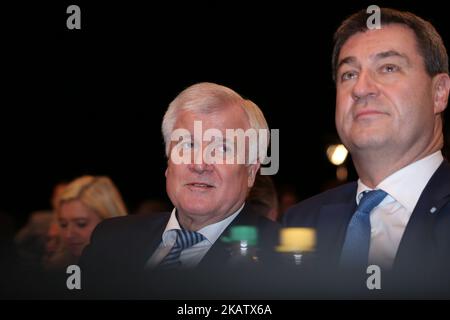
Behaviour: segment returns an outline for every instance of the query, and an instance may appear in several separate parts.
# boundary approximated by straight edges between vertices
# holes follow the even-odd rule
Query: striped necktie
[[[197,232],[181,229],[176,229],[177,238],[175,244],[167,255],[160,263],[158,267],[165,269],[180,267],[181,263],[179,259],[181,252],[185,249],[191,247],[196,244],[206,239],[203,235]]]

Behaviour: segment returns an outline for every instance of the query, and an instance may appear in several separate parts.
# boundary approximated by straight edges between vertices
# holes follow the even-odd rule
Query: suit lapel
[[[221,240],[222,234],[212,246],[205,256],[200,262],[199,267],[210,266],[216,264],[222,264],[229,259],[228,245]],[[248,205],[245,205],[241,212],[238,215],[223,232],[223,235],[227,235],[232,227],[238,225],[253,225],[252,219],[248,217],[250,215]]]
[[[242,210],[238,215],[222,233],[227,236],[233,226],[244,225],[256,226],[259,233],[258,246],[262,249],[270,248],[272,251],[278,239],[278,224],[270,221],[266,218],[255,212],[251,205],[246,204]],[[230,258],[230,254],[228,251],[228,245],[222,241],[220,236],[207,253],[198,266],[202,267],[214,265],[221,266]],[[262,250],[260,253],[263,254]]]
[[[135,231],[136,233],[130,237],[133,244],[129,246],[130,250],[137,250],[131,256],[136,257],[134,262],[129,261],[134,265],[137,266],[141,269],[145,266],[148,260],[158,247],[162,240],[162,236],[171,214],[167,214],[162,217],[158,218],[156,221],[153,219],[143,222],[140,229]]]
[[[316,248],[317,256],[321,261],[321,265],[326,266],[337,264],[341,249],[344,239],[347,226],[356,208],[356,202],[355,200],[357,187],[357,183],[353,182],[343,186],[336,190],[331,190],[329,196],[322,202],[315,220],[312,225],[316,229],[317,237],[317,244]],[[321,202],[321,198],[315,201]]]
[[[338,262],[339,257],[344,239],[347,226],[356,207],[355,198],[354,198],[346,203],[339,203],[326,205],[321,208],[320,211],[317,223],[317,251],[321,258],[327,261],[326,264],[330,263],[334,264]]]
[[[199,264],[199,267],[208,267],[208,268],[217,264],[218,267],[226,261],[227,261],[229,257],[228,248],[226,244],[221,241],[221,237],[219,237],[204,257]]]
[[[401,240],[394,264],[395,268],[404,268],[410,267],[412,261],[419,263],[426,263],[433,255],[434,242],[433,237],[433,227],[436,217],[440,214],[440,210],[450,201],[450,166],[447,161],[444,161],[432,177],[422,193],[416,206],[411,216]]]

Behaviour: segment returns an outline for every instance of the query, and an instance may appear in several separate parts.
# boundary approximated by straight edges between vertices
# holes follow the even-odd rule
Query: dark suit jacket
[[[450,164],[445,160],[433,175],[422,193],[407,225],[400,243],[390,276],[410,286],[416,283],[421,288],[428,286],[431,291],[437,291],[441,289],[450,291],[450,286],[448,281],[450,270]],[[283,220],[283,225],[291,227],[297,226],[315,228],[317,233],[317,250],[319,266],[332,271],[337,267],[348,224],[356,208],[356,200],[357,182],[352,182],[325,192],[304,201],[289,209],[285,214]]]
[[[91,238],[91,242],[84,251],[80,261],[82,276],[82,282],[88,294],[96,289],[106,288],[113,290],[123,291],[124,287],[128,287],[129,292],[135,290],[132,286],[137,284],[132,280],[136,275],[149,274],[151,270],[144,271],[145,264],[158,247],[162,240],[162,235],[170,217],[170,213],[135,215],[109,219],[105,220],[96,227]],[[227,235],[231,227],[238,225],[249,225],[257,227],[259,236],[258,247],[260,248],[259,255],[262,263],[271,261],[271,255],[278,239],[279,225],[255,212],[247,203],[239,214],[225,230],[223,235]],[[230,257],[227,247],[219,238],[209,250],[196,269],[210,272],[224,267]],[[175,274],[170,274],[171,278]]]

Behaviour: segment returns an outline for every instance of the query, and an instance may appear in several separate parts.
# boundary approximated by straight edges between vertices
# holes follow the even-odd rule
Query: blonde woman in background
[[[124,216],[128,214],[120,193],[110,178],[103,176],[83,176],[72,181],[63,191],[57,202],[57,214],[62,240],[70,253],[77,260],[81,255],[85,247],[89,244],[91,235],[98,223],[105,219],[113,217]]]

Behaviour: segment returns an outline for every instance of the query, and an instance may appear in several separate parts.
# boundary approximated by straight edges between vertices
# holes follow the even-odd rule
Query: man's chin
[[[206,216],[211,215],[212,212],[215,212],[210,208],[202,208],[194,207],[196,208],[189,207],[187,209],[186,207],[183,211],[186,215],[193,216]]]
[[[373,130],[369,132],[363,132],[353,135],[353,140],[351,144],[355,146],[358,149],[363,149],[370,148],[375,149],[386,145],[387,141],[393,137],[385,131],[379,131]]]

